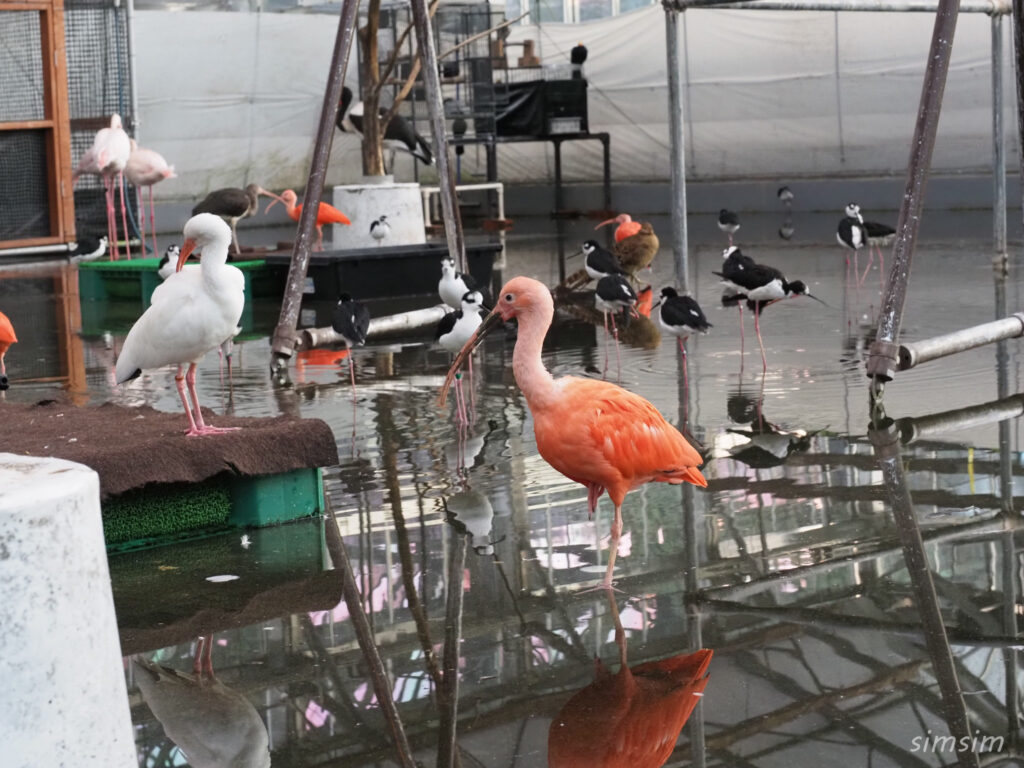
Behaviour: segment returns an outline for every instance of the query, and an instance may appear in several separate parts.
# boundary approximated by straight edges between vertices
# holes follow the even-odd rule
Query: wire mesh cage
[[[70,108],[72,160],[75,164],[90,147],[98,130],[108,126],[111,114],[120,113],[125,130],[132,136],[135,117],[133,113],[127,41],[127,15],[122,3],[111,0],[65,0],[65,36],[67,55],[69,104]],[[74,194],[76,227],[79,235],[100,235],[106,233],[106,212],[103,183],[99,176],[83,175],[77,181]],[[129,188],[125,191],[129,217],[133,223],[137,220],[135,191]]]

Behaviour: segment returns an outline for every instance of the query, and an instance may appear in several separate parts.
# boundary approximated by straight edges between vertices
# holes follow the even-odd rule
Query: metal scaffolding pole
[[[1007,247],[1007,217],[1006,180],[1003,75],[1002,15],[993,15],[991,19],[992,116],[993,124],[993,231],[994,250],[998,254],[1005,254]]]
[[[677,286],[683,294],[689,291],[688,268],[688,244],[686,188],[683,84],[681,73],[679,22],[680,12],[671,6],[671,2],[667,0],[664,5],[666,32],[666,46],[671,158],[671,192],[672,242]]]
[[[926,182],[933,152],[957,19],[960,0],[940,0],[935,20],[911,149],[907,180],[899,217],[889,276],[886,283],[886,290],[879,316],[876,339],[870,347],[866,373],[873,378],[873,395],[879,395],[884,382],[891,380],[898,364],[898,343],[911,265],[922,214]]]

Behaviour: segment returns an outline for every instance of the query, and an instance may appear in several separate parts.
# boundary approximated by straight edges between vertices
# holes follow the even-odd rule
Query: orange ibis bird
[[[131,146],[129,137],[123,129],[120,115],[112,113],[109,126],[98,131],[90,148],[81,159],[73,175],[73,180],[83,173],[93,173],[101,176],[105,187],[108,229],[108,235],[112,256],[116,259],[119,255],[114,201],[115,183],[120,191],[120,197],[122,220],[126,241],[126,252],[130,259],[130,251],[123,183],[123,174],[130,158]]]
[[[468,292],[479,290],[477,282],[471,275],[457,271],[454,259],[447,257],[441,260],[442,275],[438,285],[438,292],[441,299],[447,306],[457,310],[462,309],[462,297]]]
[[[482,321],[480,312],[483,302],[482,294],[475,290],[466,292],[462,298],[460,309],[445,314],[438,323],[435,334],[435,340],[455,357],[480,326]],[[462,387],[461,372],[457,372],[455,378],[457,419],[464,425],[469,424],[468,411]],[[472,376],[472,356],[468,360],[469,371]]]
[[[349,352],[348,356],[353,394],[355,394],[354,364],[351,352],[352,347],[364,345],[366,341],[370,322],[370,312],[366,306],[356,301],[348,293],[342,293],[333,311],[332,318],[332,327],[343,339]]]
[[[320,202],[315,224],[317,232],[317,241],[313,250],[319,251],[323,250],[323,239],[322,228],[324,224],[334,224],[351,225],[349,218],[340,211],[327,203]],[[293,190],[287,189],[279,196],[270,194],[275,199],[268,204],[265,213],[277,202],[281,202],[285,207],[287,213],[293,221],[298,222],[300,218],[303,205],[297,203],[297,195]]]
[[[131,658],[134,680],[151,711],[163,726],[166,736],[180,748],[190,765],[196,768],[269,768],[271,764],[267,729],[255,708],[245,695],[229,688],[216,678],[212,665],[213,636],[197,638],[192,675],[137,657]]]
[[[857,254],[859,250],[867,245],[868,241],[867,231],[857,214],[860,209],[852,202],[846,207],[845,216],[838,222],[836,234],[837,242],[847,250],[852,250],[854,255],[854,275],[859,286],[859,267],[857,261]],[[846,259],[847,275],[848,279],[850,264],[848,254]]]
[[[613,246],[612,252],[623,269],[630,274],[633,280],[637,280],[637,272],[650,266],[660,247],[660,243],[658,238],[649,222],[644,222],[636,233],[617,241]]]
[[[660,307],[658,318],[662,330],[677,337],[680,351],[683,360],[684,386],[687,386],[687,355],[684,341],[694,333],[706,334],[711,327],[698,303],[691,296],[678,294],[675,288],[667,286],[660,291],[660,298],[655,307]]]
[[[149,212],[154,255],[157,251],[153,201],[153,186],[159,182],[176,176],[173,165],[169,165],[162,155],[152,150],[138,146],[134,139],[130,140],[131,152],[125,170],[125,174],[132,185],[136,188],[138,195],[141,237],[143,253],[145,252],[145,214],[142,202],[141,187],[149,187]]]
[[[207,353],[235,335],[245,302],[243,273],[226,263],[231,236],[230,227],[217,216],[206,213],[190,218],[183,229],[185,239],[178,258],[177,272],[154,289],[149,307],[129,331],[116,365],[116,382],[121,384],[137,377],[144,370],[177,364],[176,386],[188,419],[187,436],[217,434],[230,430],[206,425],[201,412],[195,380],[197,362]],[[201,254],[199,269],[184,269],[185,263],[193,251]],[[188,363],[187,375],[182,375],[183,366]],[[190,407],[186,386],[193,402]]]
[[[895,238],[896,230],[892,227],[882,223],[864,220],[860,206],[856,203],[851,203],[846,206],[845,212],[847,217],[852,217],[857,219],[861,226],[863,237],[869,248],[869,261],[864,273],[858,280],[859,284],[863,283],[872,265],[874,255],[873,251],[877,250],[879,258],[880,281],[884,281],[884,256],[880,246],[889,245]]]
[[[403,116],[395,114],[383,130],[383,145],[391,149],[406,151],[428,166],[433,163],[433,156],[429,145],[425,140]],[[340,131],[363,136],[363,124],[364,104],[360,101],[352,104],[353,93],[346,85],[342,91],[336,125]],[[379,106],[379,114],[382,119],[389,110]]]
[[[10,320],[4,313],[0,312],[0,391],[5,390],[9,388],[9,382],[6,373],[5,357],[10,346],[18,341],[12,324]]]
[[[601,380],[569,376],[554,378],[543,364],[542,345],[554,315],[554,301],[546,285],[527,277],[515,277],[505,284],[495,307],[455,358],[442,388],[438,404],[443,406],[456,372],[486,335],[503,321],[518,319],[518,332],[512,360],[513,374],[531,412],[538,452],[553,468],[587,489],[589,513],[593,516],[599,497],[607,491],[615,509],[612,530],[613,544],[602,586],[611,588],[617,542],[622,532],[622,505],[628,492],[649,482],[708,484],[698,468],[702,461],[701,456],[649,401],[612,383]]]
[[[615,241],[618,242],[639,232],[641,228],[641,223],[632,220],[630,214],[622,213],[615,217],[604,221],[595,226],[595,230],[610,224],[617,224],[614,236]]]
[[[222,188],[212,191],[191,210],[193,216],[203,213],[209,213],[219,216],[230,224],[233,245],[236,254],[240,252],[236,227],[239,220],[257,213],[260,195],[277,198],[274,194],[265,190],[257,184],[249,184],[244,189],[231,187]]]
[[[740,223],[738,214],[730,210],[724,208],[720,210],[717,221],[718,228],[729,236],[729,245],[733,246],[733,237],[735,233],[740,227]]]
[[[595,659],[595,681],[572,696],[553,718],[548,733],[548,768],[659,768],[666,763],[675,749],[680,732],[704,694],[713,653],[709,648],[631,667],[627,665],[626,639],[617,610],[613,609],[620,665],[618,672],[613,675],[599,659]]]

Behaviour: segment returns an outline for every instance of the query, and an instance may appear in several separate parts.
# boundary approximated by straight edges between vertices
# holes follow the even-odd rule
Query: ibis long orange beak
[[[268,212],[273,205],[279,202],[284,206],[284,202],[282,198],[275,194],[270,192],[264,191],[266,195],[273,198],[273,199],[264,210],[264,215]]]
[[[503,319],[497,306],[484,320],[473,335],[466,343],[456,356],[447,374],[437,402],[439,407],[443,407],[446,403],[448,393],[456,375],[465,361],[479,345],[487,334],[502,323]]]
[[[180,252],[175,271],[176,273],[181,271],[187,260],[196,248],[196,242],[192,239],[186,239],[184,242]]]
[[[595,226],[595,230],[608,225],[618,223],[617,217],[602,222]]]

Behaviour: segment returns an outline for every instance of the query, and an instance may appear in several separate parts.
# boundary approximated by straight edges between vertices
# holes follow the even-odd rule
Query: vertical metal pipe
[[[138,106],[137,65],[137,60],[135,44],[135,32],[134,27],[135,19],[134,0],[126,0],[125,4],[126,12],[126,40],[130,97],[131,126],[131,135],[137,142],[141,139],[139,131],[140,119]]]
[[[439,78],[436,52],[426,0],[411,0],[415,31],[423,63],[422,70],[426,93],[426,98],[439,180],[440,194],[446,239],[450,255],[464,272],[469,270],[466,260],[464,237],[457,200],[454,177],[451,167],[445,123],[443,102]]]
[[[271,374],[281,380],[287,380],[286,360],[293,354],[296,337],[296,330],[310,254],[313,230],[318,213],[344,77],[356,23],[356,16],[359,4],[358,0],[343,0],[339,18],[337,33],[315,141],[311,166],[307,183],[280,314],[272,339]]]
[[[564,204],[562,181],[561,142],[558,138],[553,139],[554,151],[554,167],[555,181],[554,204],[555,214],[559,215],[563,212]]]
[[[1018,133],[1018,141],[1024,146],[1024,0],[1012,0],[1012,32],[1014,48],[1013,55],[1015,65]],[[1018,152],[1021,174],[1020,178],[1024,179],[1024,152]],[[1024,206],[1021,211],[1024,213]]]
[[[666,1],[664,5],[666,33],[667,78],[668,82],[672,195],[671,200],[672,242],[677,286],[681,292],[689,291],[688,270],[687,214],[685,167],[685,140],[683,128],[683,92],[680,63],[679,38],[679,12]]]
[[[959,0],[939,0],[911,148],[907,181],[902,202],[886,291],[879,315],[876,339],[870,347],[866,375],[873,377],[876,395],[884,382],[892,379],[898,363],[898,342],[911,265],[923,207],[925,188],[935,141],[959,8]]]
[[[841,63],[839,47],[839,13],[837,10],[834,14],[834,84],[836,100],[837,120],[837,128],[840,166],[845,165],[845,145],[843,127],[842,91],[841,82]]]
[[[993,15],[991,19],[991,48],[993,131],[993,229],[994,250],[998,254],[1005,253],[1007,246],[1007,213],[1003,82],[1003,72],[1002,15]]]

